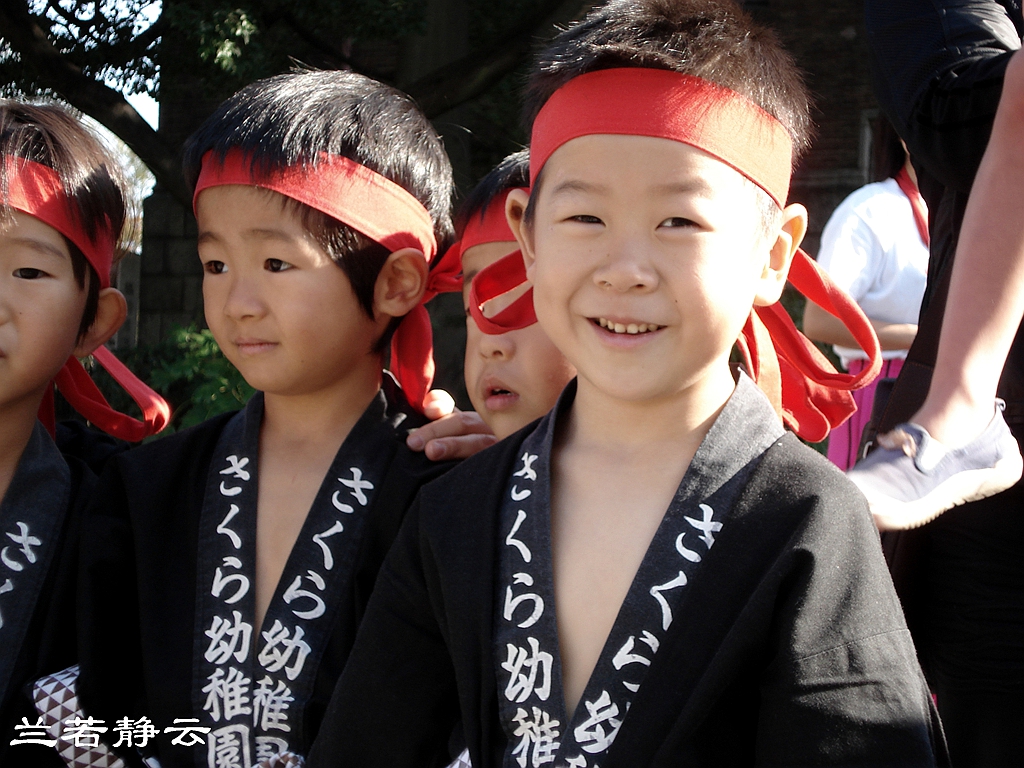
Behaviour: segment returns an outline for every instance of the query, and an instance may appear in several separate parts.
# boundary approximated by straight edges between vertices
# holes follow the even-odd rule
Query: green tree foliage
[[[190,326],[174,328],[168,338],[155,345],[142,345],[132,350],[117,353],[131,370],[165,398],[172,407],[172,420],[165,433],[173,432],[200,423],[213,416],[241,408],[254,392],[223,354],[209,331]],[[89,371],[107,399],[118,410],[139,417],[139,410],[126,394],[101,367],[92,364]],[[75,418],[68,405],[59,412],[59,418]]]
[[[494,94],[471,113],[515,138],[484,137],[495,153],[510,150],[518,139],[515,102],[508,103],[522,77],[513,74],[528,58],[533,46],[589,5],[581,0],[524,0],[499,5],[483,0],[275,0],[0,0],[0,87],[8,94],[53,94],[97,120],[121,138],[150,168],[160,184],[184,204],[189,202],[179,171],[178,148],[148,126],[124,99],[124,94],[147,93],[160,100],[161,77],[184,72],[204,93],[197,93],[197,108],[223,98],[246,83],[299,66],[352,69],[400,87],[416,97],[428,115],[436,116],[493,90]],[[446,62],[427,72],[403,64],[403,57],[419,43],[430,45],[428,15],[434,10],[434,26],[446,24],[447,14],[466,25],[468,48],[453,55],[441,50],[429,59]]]

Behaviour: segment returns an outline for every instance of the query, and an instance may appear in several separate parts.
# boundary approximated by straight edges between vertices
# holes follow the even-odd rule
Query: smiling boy
[[[770,403],[744,374],[733,375],[729,355],[754,306],[777,302],[807,223],[803,207],[786,204],[792,160],[807,145],[807,95],[790,58],[731,2],[625,0],[603,6],[557,37],[534,66],[525,111],[531,126],[531,192],[510,192],[506,211],[525,260],[538,322],[580,374],[549,416],[424,488],[384,566],[353,652],[309,761],[311,766],[438,766],[449,757],[437,737],[460,715],[473,766],[526,766],[934,765],[929,696],[863,500],[838,472],[785,431]]]
[[[162,766],[287,765],[301,759],[315,735],[376,577],[377,570],[419,485],[447,469],[404,447],[407,428],[425,422],[420,413],[432,369],[428,318],[421,305],[430,283],[429,262],[450,235],[451,170],[438,137],[410,99],[390,88],[354,73],[305,71],[253,83],[222,104],[190,140],[185,151],[186,178],[193,184],[206,320],[225,355],[258,392],[240,413],[226,415],[120,457],[104,477],[86,529],[81,700],[86,713],[109,720],[146,717],[161,730],[183,719],[199,728],[198,738],[165,737],[120,747],[127,761],[156,754]],[[383,353],[390,340],[397,381],[383,371]],[[110,601],[113,585],[130,589],[124,600]]]

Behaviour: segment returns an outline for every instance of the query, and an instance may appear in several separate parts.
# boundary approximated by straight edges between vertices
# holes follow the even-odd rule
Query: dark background
[[[155,175],[158,185],[145,202],[140,256],[124,261],[117,283],[130,299],[131,317],[115,341],[121,357],[166,343],[183,326],[202,325],[201,270],[195,250],[195,226],[180,170],[180,145],[222,99],[248,82],[299,66],[350,68],[400,87],[415,97],[445,139],[462,196],[502,157],[527,143],[519,121],[518,95],[531,52],[562,25],[585,13],[591,2],[529,0],[499,3],[478,0],[330,0],[222,2],[218,0],[164,0],[163,5],[124,0],[105,10],[85,1],[0,0],[0,91],[15,96],[54,95],[102,123],[125,142]],[[804,247],[814,256],[822,227],[840,200],[869,180],[873,127],[878,111],[871,90],[860,0],[748,0],[744,4],[756,19],[774,28],[798,60],[815,98],[816,139],[794,178],[790,201],[804,203],[810,210],[810,232]],[[432,302],[439,385],[455,393],[465,407],[461,360],[464,341],[464,317],[460,297],[450,294]],[[146,91],[161,103],[159,129],[149,128],[122,95]],[[784,303],[797,318],[802,310],[801,298],[788,292]]]

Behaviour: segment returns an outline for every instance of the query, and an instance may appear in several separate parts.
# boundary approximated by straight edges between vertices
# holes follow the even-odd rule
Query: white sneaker
[[[954,506],[991,496],[1013,486],[1021,477],[1024,464],[1019,447],[1002,416],[1003,400],[997,400],[995,415],[984,431],[972,441],[960,448],[950,449],[930,436],[924,428],[912,423],[902,424],[882,437],[891,447],[880,447],[848,471],[848,476],[866,496],[878,529],[883,530],[906,530],[924,525]]]

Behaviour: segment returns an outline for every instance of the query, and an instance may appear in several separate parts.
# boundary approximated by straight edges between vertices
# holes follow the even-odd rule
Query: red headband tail
[[[224,185],[256,186],[276,192],[326,214],[357,231],[393,252],[408,247],[418,249],[430,264],[437,251],[432,219],[425,207],[403,187],[349,158],[321,153],[313,164],[296,166],[260,173],[253,166],[253,161],[240,150],[232,148],[220,159],[210,151],[204,156],[193,199],[194,207],[200,193],[207,188]],[[422,411],[425,396],[431,385],[434,372],[432,334],[429,316],[421,305],[404,317],[393,338],[391,366],[397,380],[412,405]],[[452,285],[453,275],[451,263],[442,259],[429,278],[425,301]]]
[[[866,386],[876,377],[881,367],[881,351],[874,331],[860,307],[801,249],[794,259],[789,276],[790,283],[807,298],[841,320],[869,357],[869,364],[857,375],[838,373],[825,356],[797,329],[781,304],[755,308],[743,332],[741,350],[748,348],[748,367],[753,377],[777,407],[787,426],[804,439],[814,442],[824,439],[832,429],[846,421],[857,410],[850,391]],[[767,360],[769,370],[777,366],[782,379],[776,384],[775,375],[761,376]]]
[[[497,335],[529,326],[536,322],[532,287],[526,290],[522,295],[501,311],[490,317],[484,315],[483,308],[486,303],[526,283],[526,271],[521,252],[517,250],[500,259],[479,272],[474,278],[471,284],[469,300],[469,311],[476,324],[484,334]]]
[[[96,427],[113,436],[131,442],[137,442],[159,432],[169,423],[171,412],[165,400],[143,383],[107,349],[101,346],[92,355],[125,390],[139,406],[143,413],[143,421],[139,421],[117,411],[111,407],[76,357],[71,357],[54,379],[55,384],[67,401],[83,416]],[[52,435],[54,431],[51,395],[40,410],[40,416]]]
[[[483,211],[470,217],[465,226],[460,240],[453,244],[444,255],[434,273],[442,269],[456,273],[450,279],[446,277],[438,279],[435,293],[458,292],[463,289],[462,266],[462,257],[465,252],[478,245],[501,242],[515,242],[515,238],[505,216],[505,203],[511,188],[492,199]]]

